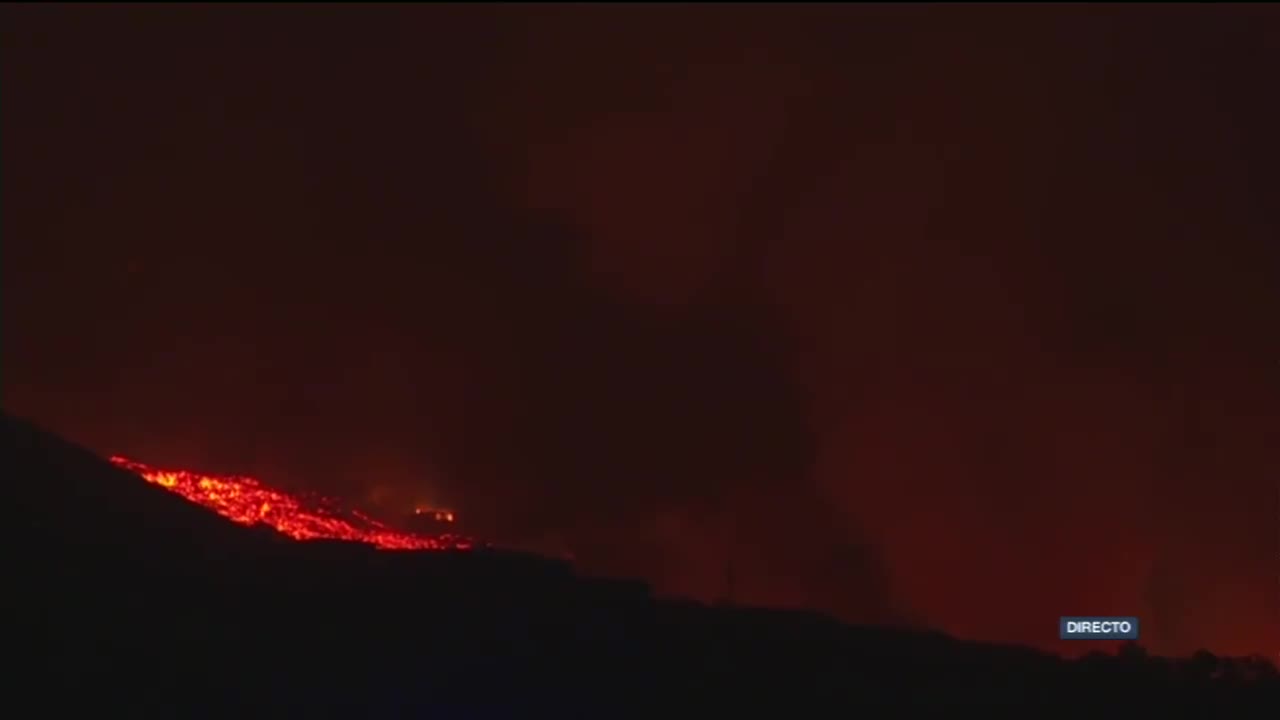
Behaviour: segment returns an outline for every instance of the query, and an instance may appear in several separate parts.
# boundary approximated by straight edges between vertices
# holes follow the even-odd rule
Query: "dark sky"
[[[1274,6],[835,7],[169,6],[6,6],[0,15],[3,187],[3,405],[87,446],[157,464],[256,473],[281,485],[329,491],[392,513],[416,501],[453,505],[491,539],[570,549],[591,570],[649,578],[662,592],[716,598],[732,557],[738,601],[830,609],[849,619],[919,623],[970,637],[1052,646],[1060,614],[1137,615],[1157,651],[1275,652],[1280,637],[1280,92],[1280,14]]]

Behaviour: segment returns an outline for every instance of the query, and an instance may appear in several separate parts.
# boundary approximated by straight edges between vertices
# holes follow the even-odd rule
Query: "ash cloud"
[[[628,302],[594,285],[587,266],[587,238],[564,221],[544,213],[512,225],[510,233],[467,238],[466,251],[434,266],[433,275],[469,278],[470,320],[456,335],[435,334],[466,360],[471,401],[485,410],[443,419],[458,439],[438,448],[465,514],[486,536],[527,544],[554,538],[590,570],[612,574],[635,574],[653,579],[661,591],[716,599],[728,591],[725,571],[732,566],[741,599],[805,606],[828,605],[833,591],[863,599],[842,609],[884,620],[892,608],[887,585],[877,571],[883,562],[848,523],[831,517],[810,477],[817,447],[804,396],[787,365],[782,333],[766,308],[729,288],[700,309],[670,308]],[[445,304],[421,319],[428,324],[457,306]]]

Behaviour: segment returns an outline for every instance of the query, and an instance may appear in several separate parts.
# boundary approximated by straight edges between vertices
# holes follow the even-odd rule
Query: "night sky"
[[[728,591],[740,602],[824,609],[850,620],[925,625],[968,637],[1054,647],[1059,615],[1137,615],[1155,651],[1267,652],[1280,646],[1280,11],[1267,5],[925,7],[316,6],[6,6],[0,12],[3,406],[90,448],[163,465],[255,474],[286,487],[326,491],[393,515],[418,502],[456,507],[475,532],[495,541],[573,553],[587,570],[649,579],[660,592],[714,600]]]

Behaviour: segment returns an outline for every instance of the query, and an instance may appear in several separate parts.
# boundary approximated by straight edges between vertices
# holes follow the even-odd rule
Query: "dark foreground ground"
[[[239,527],[24,423],[4,417],[0,459],[15,528],[6,594],[13,598],[7,674],[14,717],[272,717],[276,718],[531,717],[546,715],[603,718],[695,711],[702,715],[779,712],[786,716],[933,714],[979,708],[1079,717],[1277,717],[1280,683],[1271,664],[1200,656],[1186,660],[1147,658],[1138,651],[1068,662],[1027,649],[962,643],[939,635],[843,626],[820,616],[683,605],[652,600],[644,585],[577,578],[565,564],[504,553],[436,554],[382,552],[342,543],[296,543],[267,532]]]

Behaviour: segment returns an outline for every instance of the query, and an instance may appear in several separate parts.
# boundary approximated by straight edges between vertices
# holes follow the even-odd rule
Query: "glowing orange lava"
[[[470,549],[473,543],[468,539],[453,535],[427,536],[397,531],[359,512],[344,512],[328,501],[309,502],[269,487],[254,478],[239,476],[211,476],[185,471],[159,470],[116,455],[109,460],[117,466],[138,474],[147,481],[161,486],[191,501],[206,507],[239,524],[248,525],[263,523],[294,539],[335,539],[367,543],[382,549],[401,550],[421,550]]]

